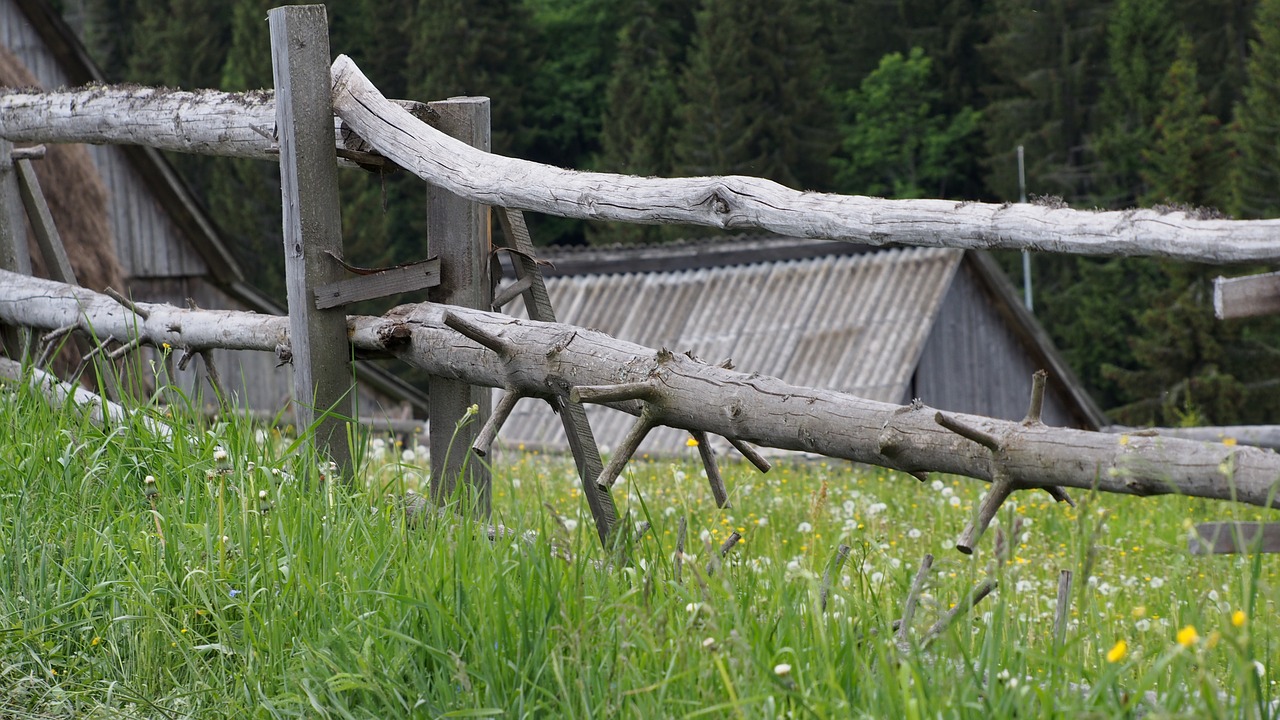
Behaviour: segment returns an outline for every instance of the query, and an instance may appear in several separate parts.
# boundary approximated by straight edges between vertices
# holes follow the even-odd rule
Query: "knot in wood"
[[[720,215],[728,214],[730,210],[730,204],[723,196],[718,193],[713,193],[709,199],[710,206],[713,212]]]

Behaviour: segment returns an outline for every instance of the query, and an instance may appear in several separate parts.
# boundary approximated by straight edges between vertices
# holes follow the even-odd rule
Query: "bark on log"
[[[999,248],[1100,255],[1146,255],[1217,263],[1273,260],[1280,257],[1280,220],[1240,221],[1194,218],[1195,212],[1148,210],[1093,212],[1031,204],[989,204],[934,200],[892,200],[796,191],[764,179],[738,176],[666,179],[573,171],[476,151],[417,121],[381,95],[350,58],[340,55],[333,64],[334,111],[384,156],[423,179],[478,202],[569,217],[642,223],[682,223],[730,229],[761,228],[792,237],[822,238],[876,245],[892,243],[921,246],[986,249]]]
[[[579,218],[647,223],[682,223],[732,229],[759,228],[794,237],[822,238],[876,245],[897,244],[939,247],[1033,250],[1107,256],[1148,255],[1211,263],[1262,262],[1280,259],[1280,220],[1237,221],[1197,217],[1197,212],[1146,210],[1094,212],[1032,204],[993,204],[932,200],[894,200],[796,191],[763,179],[737,176],[663,179],[572,171],[482,152],[448,139],[401,108],[417,104],[385,100],[348,57],[340,56],[333,65],[335,110],[360,137],[336,131],[338,148],[355,151],[377,149],[387,158],[434,184],[481,203]],[[139,144],[173,151],[273,159],[274,101],[271,92],[237,93],[101,86],[49,93],[0,90],[0,137],[22,142],[71,142]]]
[[[356,351],[390,353],[433,374],[484,386],[516,388],[532,396],[566,395],[571,387],[653,382],[657,393],[648,405],[652,417],[662,424],[734,438],[776,448],[804,451],[917,473],[931,471],[959,474],[989,481],[999,474],[1024,488],[1075,487],[1141,496],[1174,493],[1280,508],[1280,499],[1270,498],[1280,478],[1280,454],[1256,448],[1138,435],[1114,435],[949,413],[950,420],[1001,440],[999,453],[938,425],[935,411],[920,405],[898,406],[819,389],[795,386],[776,378],[728,370],[664,350],[656,350],[570,325],[519,320],[491,312],[425,303],[398,307],[382,317],[349,317],[350,336]],[[288,318],[224,311],[185,310],[165,305],[138,303],[148,314],[145,320],[104,295],[50,281],[0,271],[0,322],[51,330],[73,324],[127,341],[141,333],[150,342],[197,350],[216,347],[288,352]],[[505,342],[510,350],[502,357],[444,325],[447,313]],[[623,401],[612,405],[638,415],[643,401]]]
[[[178,152],[279,161],[276,137],[276,108],[274,90],[261,90],[237,93],[209,90],[186,91],[125,85],[121,86],[97,86],[51,92],[36,92],[25,89],[0,89],[0,137],[16,142],[42,142],[139,145]],[[370,146],[335,118],[335,147],[354,153],[368,153]],[[423,103],[396,101],[416,118],[427,119],[431,112]]]

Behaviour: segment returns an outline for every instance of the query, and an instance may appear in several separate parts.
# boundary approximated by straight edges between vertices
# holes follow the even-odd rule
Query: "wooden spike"
[[[649,381],[639,382],[597,386],[578,386],[571,389],[569,395],[571,402],[580,403],[587,402],[600,404],[605,403],[635,400],[651,401],[657,396],[657,390],[653,383]]]
[[[1023,425],[1037,425],[1042,423],[1041,419],[1047,375],[1047,371],[1041,369],[1033,372],[1029,406],[1026,416],[1023,421]]]
[[[442,322],[448,327],[463,335],[474,342],[483,346],[502,356],[509,354],[509,348],[506,341],[475,324],[447,310],[443,315]]]
[[[1060,573],[1057,595],[1057,602],[1055,610],[1054,636],[1056,645],[1060,646],[1065,638],[1066,624],[1070,600],[1070,592],[1072,581],[1072,571],[1064,569]]]
[[[10,156],[13,161],[26,160],[36,160],[43,159],[46,155],[46,146],[42,144],[29,147],[17,148],[11,149]]]
[[[481,429],[472,445],[472,449],[478,456],[483,457],[487,456],[498,433],[519,400],[526,396],[513,388],[507,387],[501,399]]]
[[[994,578],[984,578],[964,600],[953,607],[925,633],[923,640],[927,643],[943,633],[958,616],[968,612],[986,597],[997,587],[998,583]]]
[[[141,318],[145,319],[149,317],[149,311],[140,307],[117,291],[112,288],[108,287],[104,289],[103,293],[122,305],[129,309]]]
[[[504,288],[494,296],[492,305],[495,311],[510,303],[532,287],[533,283],[533,276],[526,275],[518,280],[514,283]]]
[[[675,558],[673,562],[674,564],[674,576],[675,580],[678,584],[682,583],[682,572],[684,555],[684,551],[687,535],[687,518],[683,516],[679,519]]]
[[[736,531],[733,531],[720,547],[717,555],[711,558],[706,567],[706,573],[709,577],[714,574],[722,564],[722,562],[735,545],[741,540],[742,536]]]
[[[825,611],[827,607],[829,594],[835,576],[839,574],[847,558],[851,551],[851,547],[846,544],[840,544],[833,560],[824,573],[820,594],[820,610]]]
[[[143,341],[142,337],[137,337],[113,351],[106,353],[106,357],[111,360],[118,360],[128,353],[140,347]]]
[[[604,467],[597,481],[597,485],[602,491],[611,489],[628,461],[654,426],[651,413],[647,404],[643,410],[640,417],[634,422],[627,434],[615,450],[607,466]]]
[[[206,378],[214,392],[221,405],[226,406],[229,402],[229,398],[226,394],[220,378],[220,375],[214,362],[212,351],[207,349],[199,353],[206,371]]]
[[[956,419],[938,411],[935,415],[935,421],[943,427],[972,441],[982,445],[993,451],[999,451],[1002,443],[992,435],[982,430],[965,425]]]
[[[733,438],[726,438],[736,450],[762,473],[766,473],[770,471],[772,467],[771,463],[765,458],[752,446],[746,442]]]
[[[979,505],[976,519],[970,522],[965,528],[956,545],[957,550],[967,555],[972,554],[976,545],[1003,503],[1015,488],[1014,483],[1001,474],[992,484],[986,495],[982,499]]]
[[[934,560],[934,555],[926,553],[922,559],[920,566],[915,576],[907,597],[902,616],[897,631],[897,639],[899,643],[907,643],[909,630],[920,596],[923,591],[924,585]]]
[[[703,464],[712,493],[718,508],[726,509],[731,507],[724,482],[716,461],[714,452],[708,441],[708,435],[703,431],[691,431],[691,436],[697,444],[698,451]]]

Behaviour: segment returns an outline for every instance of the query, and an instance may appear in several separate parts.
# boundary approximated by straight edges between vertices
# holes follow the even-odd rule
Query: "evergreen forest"
[[[1280,217],[1280,0],[348,0],[328,2],[332,52],[349,54],[388,97],[430,100],[465,94],[492,97],[493,151],[565,167],[648,175],[745,174],[766,177],[794,188],[899,198],[930,197],[999,202],[1019,200],[1017,147],[1024,147],[1026,188],[1033,198],[1083,209],[1167,205],[1243,218]],[[1280,320],[1214,321],[1211,308],[1212,278],[1271,268],[1222,268],[1150,260],[1034,255],[1035,313],[1112,420],[1127,424],[1225,424],[1275,422],[1280,405]],[[266,15],[274,0],[61,0],[60,9],[112,81],[187,88],[256,89],[273,83]],[[278,172],[271,164],[190,156],[170,156],[267,293],[283,298]],[[424,189],[415,177],[342,173],[346,252],[356,264],[371,266],[422,258],[425,228]],[[655,243],[710,234],[703,228],[598,224],[536,216],[530,223],[539,244]],[[1019,257],[1002,257],[1016,285],[1022,283]]]

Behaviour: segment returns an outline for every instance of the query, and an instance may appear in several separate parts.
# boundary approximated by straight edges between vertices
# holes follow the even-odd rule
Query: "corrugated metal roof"
[[[691,270],[622,274],[588,274],[548,278],[548,290],[560,321],[601,330],[614,336],[651,347],[691,352],[712,363],[731,357],[738,370],[776,376],[793,383],[842,391],[881,401],[897,402],[906,394],[911,375],[940,305],[964,253],[958,250],[915,248]],[[566,447],[560,424],[545,403],[524,399],[504,426],[500,436],[502,443],[557,448]],[[592,426],[600,446],[614,447],[634,420],[631,416],[607,408],[587,406]],[[661,427],[650,435],[641,452],[668,453],[684,448],[686,434]],[[522,302],[508,304],[508,313],[526,318]]]

